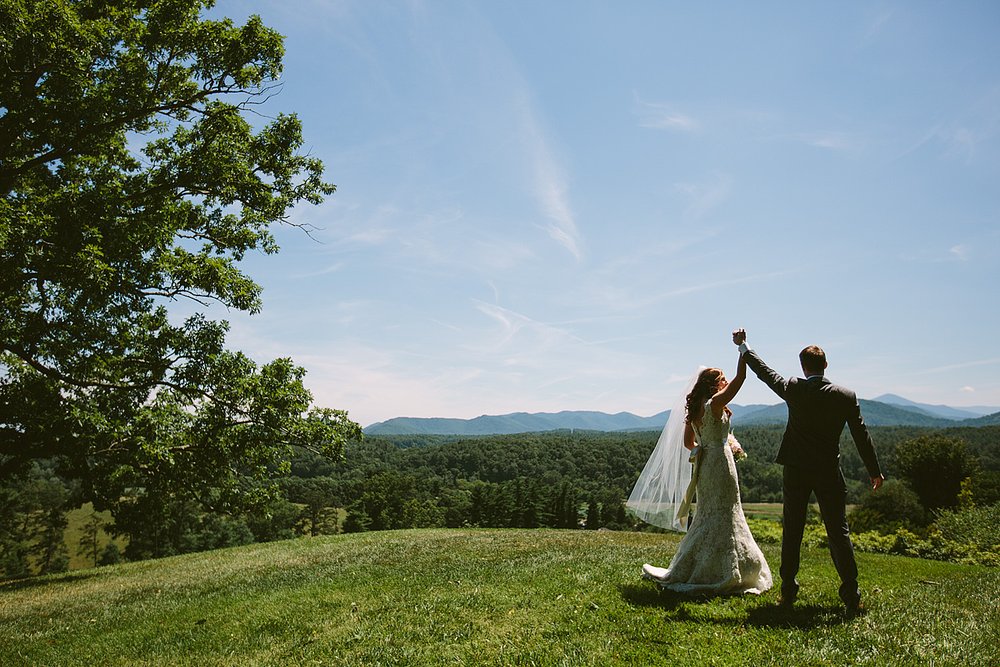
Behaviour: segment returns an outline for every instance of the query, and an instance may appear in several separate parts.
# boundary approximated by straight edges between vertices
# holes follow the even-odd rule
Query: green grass
[[[742,503],[743,509],[747,517],[769,519],[777,521],[781,519],[783,507],[782,503]]]
[[[783,509],[783,504],[779,502],[777,503],[749,503],[743,502],[742,506],[747,517],[766,519],[777,521],[781,520]],[[812,502],[811,506],[816,516],[820,515],[818,504]],[[847,505],[848,514],[854,509],[855,505]]]
[[[678,535],[544,530],[440,530],[434,529],[307,538],[74,572],[0,585],[0,665],[410,665],[433,664],[542,665],[995,665],[1000,633],[1000,570],[893,556],[858,554],[869,614],[849,619],[838,602],[835,575],[827,551],[805,549],[799,602],[791,612],[778,608],[775,590],[760,596],[696,599],[665,593],[638,577],[643,561],[665,564],[676,548]],[[777,570],[777,545],[763,545],[770,564]]]

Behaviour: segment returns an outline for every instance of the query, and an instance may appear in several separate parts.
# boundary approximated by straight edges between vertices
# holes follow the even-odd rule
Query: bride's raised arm
[[[736,375],[724,388],[712,397],[711,401],[713,408],[719,411],[736,397],[746,378],[746,372],[747,368],[744,356],[740,354]]]

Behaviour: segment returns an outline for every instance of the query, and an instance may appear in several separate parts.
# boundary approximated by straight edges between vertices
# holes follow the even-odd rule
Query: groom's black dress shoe
[[[867,611],[864,605],[859,598],[851,601],[845,602],[846,606],[847,614],[850,617],[855,617],[864,615]]]
[[[797,594],[782,594],[779,598],[778,603],[779,607],[788,609],[792,607],[797,599]]]

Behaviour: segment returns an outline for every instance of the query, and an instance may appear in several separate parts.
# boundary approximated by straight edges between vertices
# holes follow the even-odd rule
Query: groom
[[[858,573],[846,516],[846,485],[839,463],[839,439],[846,423],[869,475],[873,490],[878,490],[884,480],[870,435],[865,425],[855,393],[832,383],[823,376],[827,364],[824,351],[816,346],[805,347],[799,356],[805,379],[793,378],[786,380],[765,364],[756,353],[747,346],[745,329],[733,331],[733,340],[750,369],[788,405],[788,420],[776,460],[783,468],[783,528],[780,572],[782,605],[791,605],[797,597],[799,586],[796,577],[800,562],[800,552],[810,494],[815,492],[827,533],[832,559],[842,582],[839,594],[851,614],[861,609]]]

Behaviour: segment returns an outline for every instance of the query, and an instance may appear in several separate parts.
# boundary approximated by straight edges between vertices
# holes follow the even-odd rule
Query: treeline
[[[530,527],[641,529],[622,505],[655,445],[658,432],[617,433],[562,431],[544,433],[494,436],[377,436],[348,444],[342,461],[333,462],[304,452],[294,460],[288,474],[276,479],[278,493],[259,503],[253,512],[241,515],[207,514],[192,500],[135,488],[106,525],[92,519],[80,545],[65,545],[61,539],[67,510],[77,506],[79,480],[60,479],[57,467],[36,466],[29,477],[0,485],[0,569],[7,577],[65,569],[71,547],[96,564],[124,559],[135,560],[296,536],[422,527]],[[873,428],[873,437],[889,481],[878,495],[868,493],[867,474],[846,432],[842,446],[842,464],[849,486],[849,502],[860,508],[852,519],[858,530],[927,531],[940,512],[964,506],[987,507],[1000,501],[1000,426],[973,428],[935,429],[900,427]],[[781,469],[774,461],[783,428],[775,426],[748,426],[735,430],[749,457],[738,465],[743,502],[781,502]],[[114,544],[100,549],[98,532],[117,537],[125,546],[122,554]]]

